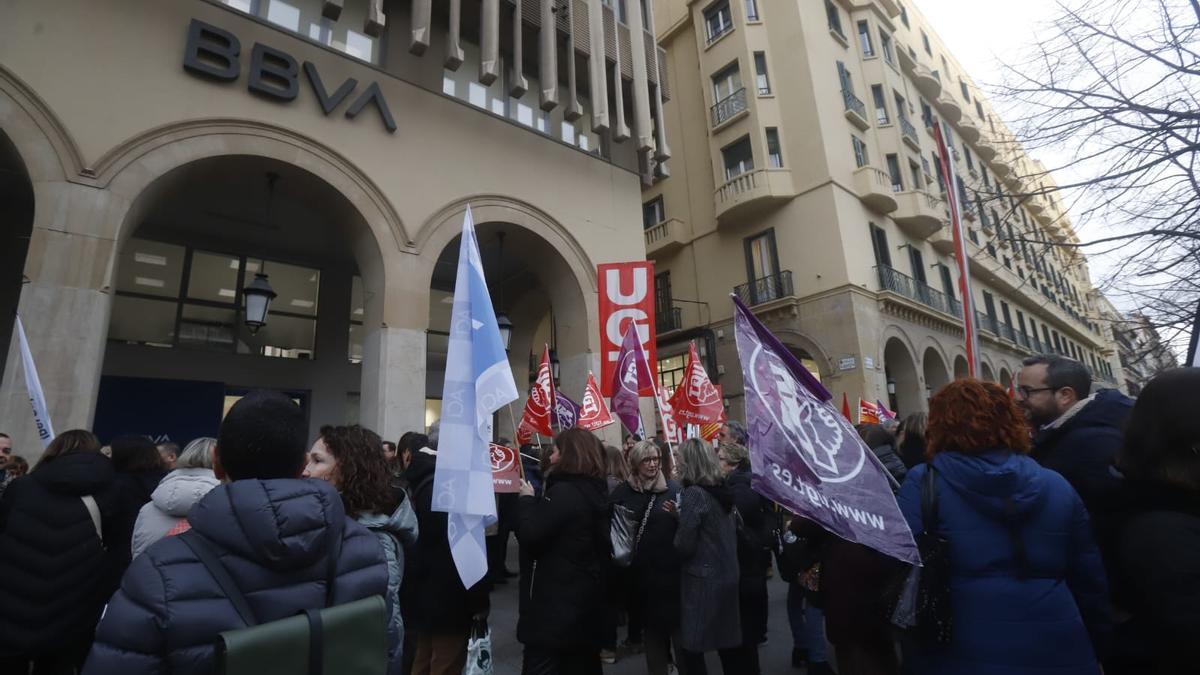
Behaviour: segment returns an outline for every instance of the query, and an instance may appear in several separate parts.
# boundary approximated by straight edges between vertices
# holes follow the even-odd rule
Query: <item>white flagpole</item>
[[[48,446],[55,436],[53,428],[47,408],[43,391],[20,317],[16,315],[15,319],[24,371],[27,390],[31,405],[37,432],[44,448]]]

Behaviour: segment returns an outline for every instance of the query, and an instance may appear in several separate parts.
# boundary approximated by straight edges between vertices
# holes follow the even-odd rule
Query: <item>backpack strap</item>
[[[208,541],[192,528],[178,536],[193,552],[233,605],[235,610],[247,627],[256,626],[258,622],[247,600],[222,563]]]
[[[102,547],[104,547],[104,540],[100,512],[96,501],[93,495],[85,495],[80,498],[89,514],[91,520],[95,531],[100,541]]]
[[[323,622],[320,610],[308,609],[303,612],[307,618],[309,627],[309,640],[308,671],[309,675],[323,675],[324,669],[324,645]]]
[[[342,538],[341,534],[335,534],[332,532],[333,528],[329,528],[331,531],[329,536],[328,549],[328,562],[326,582],[326,590],[325,607],[330,607],[334,605],[334,589],[337,576],[337,566],[341,551]]]
[[[921,491],[922,517],[925,533],[936,534],[938,522],[938,502],[936,484],[937,471],[932,463],[926,463],[927,469]]]

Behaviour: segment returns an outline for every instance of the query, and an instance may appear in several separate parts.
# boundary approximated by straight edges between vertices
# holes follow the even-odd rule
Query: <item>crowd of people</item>
[[[925,412],[857,429],[892,482],[899,510],[919,541],[939,541],[947,554],[939,637],[893,625],[897,589],[910,568],[872,549],[840,538],[755,492],[745,428],[731,420],[713,444],[693,437],[677,445],[628,437],[619,449],[580,429],[564,430],[542,448],[523,446],[520,493],[497,495],[498,521],[487,530],[488,575],[470,588],[463,585],[450,551],[447,514],[433,509],[439,429],[407,433],[394,443],[361,426],[325,426],[310,440],[303,411],[284,395],[254,391],[231,407],[216,438],[197,438],[182,449],[133,434],[112,438],[106,447],[88,430],[70,430],[55,437],[31,470],[0,433],[0,673],[213,673],[217,633],[242,627],[247,610],[261,623],[377,595],[385,599],[388,673],[462,674],[472,632],[488,618],[492,590],[519,575],[516,638],[523,646],[523,675],[594,675],[619,658],[642,658],[650,675],[706,673],[706,654],[715,653],[725,675],[757,675],[769,617],[768,584],[785,583],[793,665],[812,675],[982,674],[1167,675],[1200,671],[1200,649],[1192,636],[1200,611],[1200,368],[1168,370],[1149,383],[1135,402],[1112,390],[1095,391],[1083,364],[1053,355],[1026,359],[1011,395],[995,384],[962,378],[934,393]],[[197,552],[195,540],[206,542],[250,607],[240,609]],[[518,541],[517,571],[506,566],[510,534]],[[618,546],[618,511],[629,525]]]

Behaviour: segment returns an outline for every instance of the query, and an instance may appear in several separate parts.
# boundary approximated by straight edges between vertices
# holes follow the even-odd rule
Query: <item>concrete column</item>
[[[397,439],[407,430],[424,430],[426,339],[424,330],[409,328],[393,328],[382,326],[369,332],[365,338],[361,398],[361,424],[376,431],[385,439]]]
[[[570,0],[567,4],[568,40],[567,44],[568,96],[567,108],[564,112],[564,119],[568,122],[574,122],[582,116],[582,109],[579,102],[577,92],[576,51],[576,41],[574,11],[574,2]]]
[[[55,432],[92,427],[112,300],[108,284],[116,253],[115,224],[127,209],[126,202],[106,191],[62,182],[35,184],[36,218],[23,274],[31,281],[23,287],[18,307],[44,392]],[[33,424],[17,339],[12,339],[0,389],[0,429],[12,437],[17,453],[34,460],[43,452]]]
[[[461,0],[449,0],[449,26],[446,55],[444,64],[447,69],[455,71],[460,67],[464,59],[464,52],[461,46]]]
[[[622,70],[621,49],[619,43],[620,34],[619,27],[615,26],[616,21],[614,17],[614,35],[617,43],[614,56],[615,62],[613,70],[613,79],[615,118],[612,130],[612,137],[615,142],[622,142],[629,139],[630,131],[625,119],[623,85],[622,80]]]
[[[541,22],[539,38],[539,56],[540,106],[543,111],[550,111],[558,106],[558,82],[556,22],[556,14],[554,10],[555,0],[541,0],[540,6],[541,12]]]
[[[523,97],[528,90],[528,83],[523,73],[523,21],[522,2],[515,2],[513,12],[513,52],[514,56],[510,71],[510,96],[517,98]]]
[[[382,4],[382,0],[369,0],[367,16],[364,23],[364,33],[372,37],[381,37],[386,23],[386,16],[383,10]]]
[[[323,0],[322,5],[322,17],[335,21],[339,19],[344,6],[344,0]]]
[[[481,57],[479,82],[487,87],[497,79],[499,72],[499,0],[483,0],[482,6],[480,31],[481,35]]]
[[[411,19],[410,23],[411,33],[409,52],[418,56],[424,54],[430,43],[431,19],[431,0],[412,0],[411,9]]]
[[[642,0],[646,3],[646,11],[649,21],[648,31],[654,43],[651,51],[654,57],[649,67],[653,68],[657,84],[654,90],[654,112],[656,123],[656,140],[655,158],[660,164],[660,174],[663,178],[670,176],[664,163],[671,155],[667,142],[663,104],[662,87],[665,80],[665,74],[660,66],[660,56],[656,42],[657,36],[652,0]]]
[[[654,141],[650,119],[650,95],[648,82],[645,35],[642,8],[642,0],[627,0],[627,17],[630,33],[633,80],[633,96],[634,126],[636,138],[636,147],[638,151],[647,151],[653,149]]]
[[[589,50],[589,96],[593,107],[592,122],[592,131],[599,134],[607,131],[609,127],[607,82],[606,47],[601,0],[588,0]]]

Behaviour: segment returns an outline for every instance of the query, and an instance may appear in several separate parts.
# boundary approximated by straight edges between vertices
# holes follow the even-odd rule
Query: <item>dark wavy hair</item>
[[[554,474],[575,474],[603,478],[607,476],[607,464],[603,446],[599,439],[590,432],[577,428],[573,428],[562,432],[555,438],[554,445],[559,450],[560,459],[553,469]]]
[[[71,454],[89,452],[100,452],[101,445],[97,437],[89,431],[80,429],[75,429],[63,432],[54,438],[44,452],[37,464],[37,468],[48,465],[53,460],[59,457]]]
[[[390,484],[391,475],[381,449],[381,438],[374,432],[357,425],[347,426],[325,426],[320,429],[320,437],[337,462],[336,467],[339,489],[347,515],[356,517],[364,513],[376,513],[391,514],[398,504]]]
[[[124,434],[116,437],[111,441],[110,446],[112,453],[112,463],[115,470],[119,472],[150,471],[163,470],[165,466],[161,455],[152,439],[147,436],[138,434]]]
[[[1200,492],[1200,414],[1200,368],[1177,368],[1164,371],[1153,378],[1140,393],[1126,426],[1124,445],[1118,454],[1117,463],[1122,472],[1130,479],[1175,485]]]
[[[997,384],[971,379],[959,379],[947,385],[931,398],[926,438],[928,458],[942,452],[954,451],[966,454],[975,454],[994,449],[1005,449],[1025,455],[1030,449],[1030,435],[1022,413],[1004,389]]]

